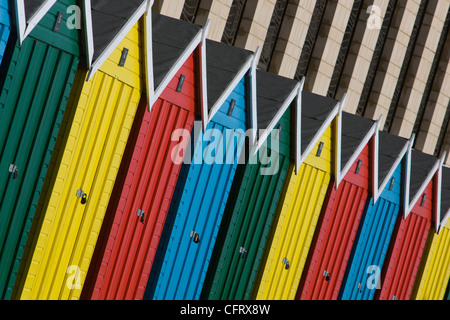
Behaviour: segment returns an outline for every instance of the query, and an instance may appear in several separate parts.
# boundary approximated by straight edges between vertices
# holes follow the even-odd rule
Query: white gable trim
[[[139,7],[128,21],[122,28],[109,44],[107,47],[98,58],[97,60],[91,62],[91,67],[86,80],[89,81],[93,76],[99,69],[117,47],[124,38],[130,31],[143,15],[146,12],[148,5],[147,1],[144,1]]]
[[[16,8],[16,17],[19,40],[19,44],[21,45],[25,39],[31,32],[34,28],[51,8],[55,4],[56,0],[46,0],[39,8],[30,19],[30,20],[26,22],[25,5],[23,0],[15,0]]]
[[[298,83],[283,103],[282,107],[279,109],[275,116],[271,121],[266,129],[265,129],[256,143],[256,147],[254,149],[254,154],[255,156],[257,152],[262,146],[269,136],[271,132],[275,129],[276,124],[278,123],[285,113],[291,104],[298,95],[299,93],[300,83]]]

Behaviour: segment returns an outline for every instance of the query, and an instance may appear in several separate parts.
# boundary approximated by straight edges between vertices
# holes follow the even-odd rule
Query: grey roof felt
[[[120,31],[127,23],[140,6],[146,1],[144,0],[125,0],[127,1],[119,0],[91,0],[92,25],[93,29],[94,49],[93,60],[95,61],[103,52],[113,40]]]
[[[280,76],[267,72],[257,70],[257,113],[258,129],[266,129],[275,117],[278,112],[282,107],[293,90],[294,90],[298,83],[297,81]]]
[[[313,139],[335,107],[339,101],[336,100],[305,91],[302,91],[302,97],[301,138],[301,151],[303,156],[306,149],[313,141]]]
[[[410,200],[414,197],[425,182],[426,178],[438,160],[436,157],[414,150],[412,150],[411,161],[410,191]]]
[[[343,112],[342,121],[342,129],[341,152],[341,168],[344,168],[350,160],[374,124],[373,120],[356,115],[345,112]]]
[[[41,5],[46,1],[43,0],[24,0],[25,14],[27,23],[38,10]]]
[[[395,163],[399,156],[401,152],[408,142],[408,140],[404,138],[385,132],[381,131],[379,134],[379,143],[378,166],[378,187],[380,187],[389,172]]]
[[[450,168],[446,167],[442,167],[442,180],[441,206],[441,210],[443,214],[444,215],[450,211]]]
[[[152,34],[153,46],[153,56],[154,84],[156,89],[158,87],[164,78],[194,39],[196,35],[200,32],[201,28],[200,26],[177,19],[172,18],[155,13],[152,13],[152,26],[153,30]]]
[[[222,43],[210,40],[206,41],[207,62],[208,106],[210,111],[223,93],[238,74],[253,53],[247,50],[235,47]]]

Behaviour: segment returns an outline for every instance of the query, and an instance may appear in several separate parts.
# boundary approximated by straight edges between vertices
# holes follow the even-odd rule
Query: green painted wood
[[[0,299],[10,299],[33,220],[62,121],[67,102],[79,62],[79,30],[69,30],[64,21],[58,33],[53,31],[57,13],[61,12],[65,13],[69,5],[75,4],[74,0],[66,0],[57,2],[21,45],[16,43],[6,70],[0,97],[0,264]],[[17,166],[18,173],[16,178],[9,170],[12,165]],[[56,41],[59,43],[57,47],[50,45]]]
[[[262,161],[255,163],[248,163],[239,165],[224,215],[224,219],[221,226],[202,294],[202,299],[217,300],[235,300],[250,299],[253,286],[264,251],[265,246],[276,211],[277,207],[291,162],[290,158],[291,120],[291,107],[279,122],[283,126],[279,137],[280,143],[280,153],[278,157],[278,171],[270,175],[261,175],[261,169],[265,167],[264,162],[264,154],[268,157],[268,153],[263,152],[261,156]],[[246,252],[242,254],[241,249],[242,247]],[[272,144],[268,143],[269,149]]]

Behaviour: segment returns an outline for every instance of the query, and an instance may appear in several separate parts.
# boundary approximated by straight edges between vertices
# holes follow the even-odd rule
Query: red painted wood
[[[180,141],[171,141],[172,132],[177,129],[192,130],[194,124],[198,95],[196,67],[196,52],[194,52],[167,87],[149,112],[146,107],[137,114],[125,155],[107,212],[99,239],[83,290],[82,299],[103,300],[142,300],[153,261],[173,194],[181,166],[172,162],[172,150]],[[175,92],[181,73],[186,77],[181,92]],[[137,215],[139,208],[145,212],[145,225]]]
[[[337,190],[333,187],[328,198],[325,202],[321,218],[316,229],[316,235],[305,267],[297,294],[297,299],[306,300],[336,300],[338,295],[350,254],[369,193],[369,146],[366,146],[347,174]],[[363,161],[359,174],[354,174],[359,160]],[[328,282],[323,274],[326,269],[331,275]]]
[[[375,299],[382,300],[392,300],[394,296],[400,300],[409,300],[413,289],[415,280],[431,226],[433,210],[433,179],[424,191],[427,195],[424,206],[421,206],[422,196],[419,199],[405,221],[401,216],[393,235],[392,243],[385,261],[381,278],[382,283],[381,290],[375,295]]]

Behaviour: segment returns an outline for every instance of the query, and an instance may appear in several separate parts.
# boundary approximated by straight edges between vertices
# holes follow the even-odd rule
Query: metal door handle
[[[197,244],[197,242],[198,244],[200,240],[199,238],[199,234],[197,232],[193,231],[191,231],[190,236],[192,239],[193,237],[193,242]]]
[[[84,205],[86,204],[87,200],[87,194],[82,190],[78,190],[76,196],[79,198],[81,198],[81,204]]]
[[[18,169],[16,165],[12,164],[9,167],[9,172],[12,173],[12,179],[15,180],[18,178]]]
[[[286,258],[284,258],[282,262],[285,266],[285,270],[288,270],[290,267],[290,263],[288,259]]]
[[[138,209],[137,214],[138,217],[140,217],[140,222],[145,225],[145,213],[142,209]]]

